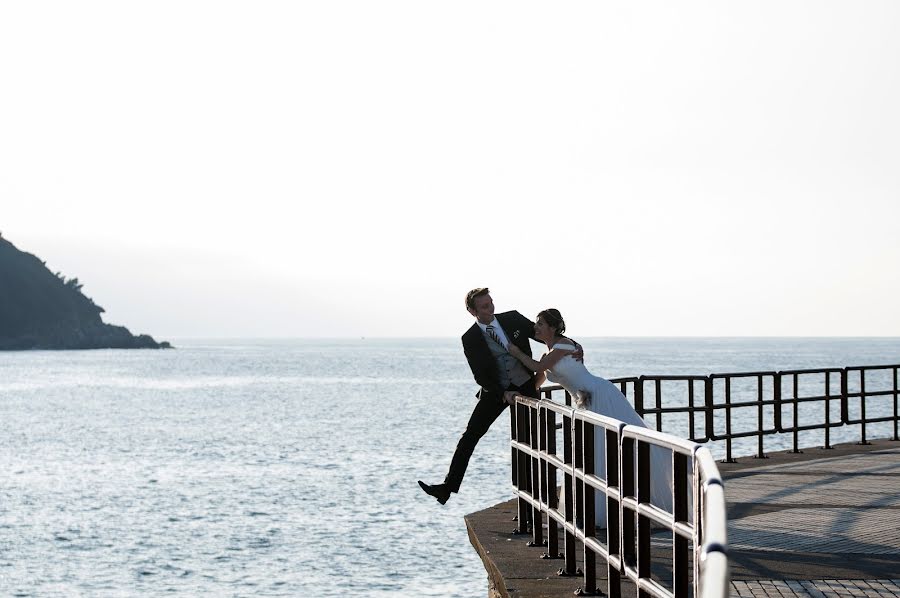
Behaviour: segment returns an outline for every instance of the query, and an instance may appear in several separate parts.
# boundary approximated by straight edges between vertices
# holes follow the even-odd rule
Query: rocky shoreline
[[[56,350],[113,348],[120,349],[149,348],[153,349],[172,348],[169,342],[158,342],[146,334],[134,335],[126,327],[104,323],[100,315],[104,310],[81,292],[82,287],[77,278],[68,279],[59,273],[52,273],[38,257],[20,250],[0,235],[0,350]]]

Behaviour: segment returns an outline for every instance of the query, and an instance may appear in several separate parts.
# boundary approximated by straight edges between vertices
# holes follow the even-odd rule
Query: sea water
[[[511,498],[507,415],[503,415],[478,445],[459,494],[442,507],[419,490],[415,480],[441,481],[476,399],[476,387],[456,339],[265,340],[179,340],[175,350],[32,351],[0,353],[0,596],[340,596],[485,596],[486,573],[467,536],[463,516]],[[900,339],[583,339],[586,364],[593,373],[609,378],[650,374],[695,374],[900,363]],[[833,430],[832,442],[857,440],[859,426]],[[873,426],[868,436],[888,436],[889,428]],[[755,441],[736,450],[750,455]],[[755,426],[755,419],[735,425]]]

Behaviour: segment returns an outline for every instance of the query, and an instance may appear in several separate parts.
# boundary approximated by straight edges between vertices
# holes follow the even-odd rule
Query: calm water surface
[[[485,596],[487,576],[466,535],[463,516],[512,497],[508,481],[508,418],[504,415],[478,446],[461,491],[443,508],[419,491],[415,480],[440,481],[473,406],[475,389],[457,338],[404,340],[180,341],[173,351],[0,352],[0,596],[103,596],[204,595],[229,596],[366,595]],[[598,375],[682,374],[900,363],[900,339],[579,339],[585,346],[587,366]],[[856,439],[857,429],[835,433],[836,441]]]

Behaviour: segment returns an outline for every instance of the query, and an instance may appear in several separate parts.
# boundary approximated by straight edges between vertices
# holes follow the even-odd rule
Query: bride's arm
[[[541,357],[540,361],[536,361],[530,357],[511,342],[507,348],[511,354],[533,371],[538,372],[543,372],[549,369],[559,361],[564,356],[572,352],[555,348],[546,353]]]

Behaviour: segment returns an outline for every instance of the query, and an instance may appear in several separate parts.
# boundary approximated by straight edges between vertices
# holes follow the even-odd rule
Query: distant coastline
[[[37,256],[22,251],[0,235],[0,350],[54,350],[120,348],[124,349],[141,348],[173,348],[169,342],[157,342],[152,336],[145,334],[134,335],[125,327],[104,323],[100,314],[106,311],[81,292],[82,285],[77,278],[68,279],[60,273],[52,273]]]

